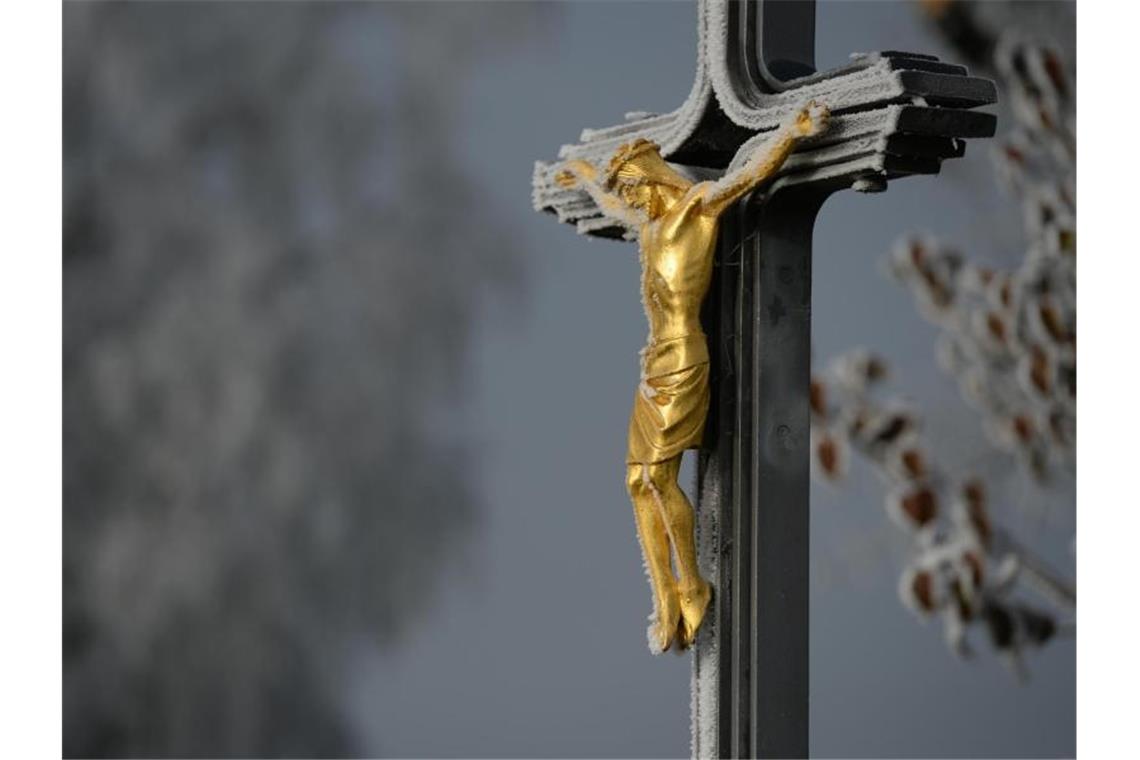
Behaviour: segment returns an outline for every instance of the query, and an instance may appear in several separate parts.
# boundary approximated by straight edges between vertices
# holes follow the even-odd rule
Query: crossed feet
[[[711,599],[712,592],[711,585],[700,577],[693,582],[670,585],[657,596],[654,616],[647,632],[651,649],[658,653],[666,651],[675,645],[678,651],[684,651],[693,645]]]

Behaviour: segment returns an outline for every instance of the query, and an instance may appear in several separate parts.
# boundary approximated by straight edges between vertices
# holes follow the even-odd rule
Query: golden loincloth
[[[706,338],[701,332],[648,345],[641,351],[642,379],[636,394],[629,427],[627,464],[657,463],[671,459],[688,448],[696,448],[702,440],[709,403],[709,362]]]

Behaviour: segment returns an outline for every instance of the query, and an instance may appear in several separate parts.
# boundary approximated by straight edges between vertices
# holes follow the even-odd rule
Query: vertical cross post
[[[706,305],[706,330],[713,348],[715,420],[697,466],[699,509],[708,518],[715,509],[717,530],[710,530],[711,519],[702,520],[704,557],[716,556],[716,594],[710,638],[699,641],[698,664],[717,670],[715,734],[720,757],[805,757],[808,749],[808,622],[809,522],[808,501],[811,274],[811,235],[816,213],[823,198],[809,191],[789,189],[761,201],[743,201],[722,226],[714,290]],[[698,682],[694,689],[711,688]]]
[[[698,510],[717,512],[718,531],[701,543],[717,557],[714,647],[703,641],[696,666],[717,668],[716,754],[722,757],[806,757],[808,753],[809,613],[809,406],[811,319],[811,239],[816,213],[827,194],[800,186],[741,201],[721,227],[715,271],[716,292],[705,306],[706,327],[713,349],[715,422],[698,461],[697,494],[717,494],[699,501]],[[740,45],[732,47],[726,68],[735,91],[743,97],[781,92],[785,80],[814,74],[814,2],[769,1],[762,3],[731,3],[727,21]],[[710,650],[719,654],[715,662],[699,662]]]
[[[637,234],[603,212],[585,193],[559,185],[555,178],[561,161],[578,158],[602,165],[620,144],[642,137],[659,143],[663,157],[696,177],[709,178],[738,167],[768,134],[810,99],[826,105],[833,115],[827,132],[803,143],[770,184],[721,217],[713,283],[703,310],[714,382],[705,440],[698,462],[698,546],[702,575],[716,583],[712,607],[698,636],[693,664],[693,757],[806,757],[808,753],[809,441],[812,233],[817,212],[830,193],[849,187],[862,191],[883,191],[891,180],[915,174],[937,174],[943,160],[963,155],[965,138],[993,136],[996,117],[969,109],[996,101],[994,83],[969,76],[965,68],[925,55],[890,51],[861,55],[845,66],[827,73],[814,71],[814,3],[810,0],[704,0],[699,4],[697,74],[688,100],[668,114],[632,113],[624,124],[582,132],[581,143],[563,146],[557,163],[536,162],[533,184],[535,209],[553,212],[588,235],[633,239]]]

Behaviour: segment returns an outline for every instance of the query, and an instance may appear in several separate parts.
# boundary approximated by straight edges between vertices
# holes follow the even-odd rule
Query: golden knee
[[[644,486],[652,489],[659,495],[665,494],[678,487],[676,480],[678,469],[674,462],[669,462],[648,464],[643,466],[641,476]]]
[[[646,490],[643,473],[644,465],[629,465],[627,468],[626,485],[627,491],[631,497],[635,498],[644,494]]]

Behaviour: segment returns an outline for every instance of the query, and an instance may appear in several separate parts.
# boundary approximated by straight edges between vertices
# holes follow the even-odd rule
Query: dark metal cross
[[[831,128],[790,157],[773,183],[725,214],[721,222],[714,280],[705,304],[704,320],[713,371],[713,389],[705,442],[698,463],[698,543],[702,573],[715,583],[714,605],[698,637],[693,670],[693,754],[697,757],[806,757],[808,753],[809,408],[812,235],[816,214],[828,196],[838,190],[881,191],[891,180],[911,174],[937,174],[942,160],[963,155],[963,138],[993,136],[995,116],[968,110],[996,100],[994,84],[930,56],[896,52],[864,54],[840,69],[818,73],[814,67],[815,8],[812,0],[704,0],[699,7],[698,73],[690,97],[677,111],[661,115],[631,114],[624,125],[583,132],[581,144],[565,146],[559,157],[604,162],[619,144],[641,136],[658,142],[665,158],[699,176],[714,176],[748,157],[751,147],[810,98],[831,108]],[[629,238],[631,232],[604,215],[584,193],[559,187],[552,177],[558,163],[537,163],[534,178],[534,205],[576,225],[585,234]]]

